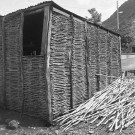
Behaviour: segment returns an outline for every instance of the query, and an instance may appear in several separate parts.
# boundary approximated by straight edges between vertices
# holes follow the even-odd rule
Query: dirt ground
[[[135,135],[135,124],[133,124],[126,129],[124,130],[120,133],[119,131],[113,132],[109,132],[107,128],[107,125],[103,125],[98,127],[96,127],[96,123],[92,124],[88,123],[82,123],[77,126],[72,128],[68,131],[66,132],[62,132],[57,126],[53,127],[54,126],[46,127],[49,126],[44,120],[39,119],[32,117],[31,117],[24,115],[21,116],[20,114],[14,111],[4,110],[0,108],[0,135]],[[7,128],[6,125],[6,120],[17,120],[20,122],[20,126],[18,129],[12,130]]]

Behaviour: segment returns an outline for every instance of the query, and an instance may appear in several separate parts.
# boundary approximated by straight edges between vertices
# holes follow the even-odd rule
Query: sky
[[[97,11],[102,14],[102,21],[103,21],[110,17],[111,14],[116,11],[116,0],[52,0],[56,3],[66,9],[83,17],[90,17],[90,14],[88,13],[88,9],[95,8],[96,8]],[[41,2],[45,1],[47,0],[0,0],[0,15],[5,15],[12,12],[17,10],[20,9],[27,8],[27,7],[35,5]],[[128,0],[118,0],[119,6]]]

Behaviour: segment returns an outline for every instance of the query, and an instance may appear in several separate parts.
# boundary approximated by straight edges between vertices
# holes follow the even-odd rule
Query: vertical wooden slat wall
[[[2,27],[3,23],[3,17],[0,16],[0,106],[3,107],[4,105],[4,75],[3,77],[4,73],[4,49],[3,46],[4,48],[3,43],[3,25]]]
[[[9,15],[5,17],[4,24],[4,36],[5,60],[5,81],[6,99],[6,105],[8,109],[20,111],[21,110],[22,94],[21,76],[20,65],[20,59],[21,55],[20,50],[20,36],[21,18],[21,13],[14,13],[16,14]]]

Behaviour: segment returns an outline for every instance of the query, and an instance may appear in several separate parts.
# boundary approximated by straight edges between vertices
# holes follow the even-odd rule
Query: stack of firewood
[[[135,79],[119,78],[110,85],[108,86],[103,90],[96,93],[95,94],[93,97],[84,103],[82,104],[73,111],[70,113],[66,114],[63,116],[56,119],[54,120],[57,122],[58,122],[63,130],[67,130],[71,127],[78,124],[79,123],[85,121],[87,121],[91,123],[98,122],[97,126],[101,125],[102,124],[107,124],[110,131],[114,131],[120,129],[121,132],[122,130],[122,129],[127,127],[133,123],[134,123],[135,119]]]

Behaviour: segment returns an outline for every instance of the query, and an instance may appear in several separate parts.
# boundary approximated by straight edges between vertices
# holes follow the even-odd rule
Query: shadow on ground
[[[7,110],[0,108],[0,125],[2,125],[6,124],[6,121],[9,120],[18,120],[20,123],[22,127],[46,127],[50,126],[49,123],[48,124],[45,120],[33,117],[28,116],[23,114],[22,116],[20,113],[13,111]]]

